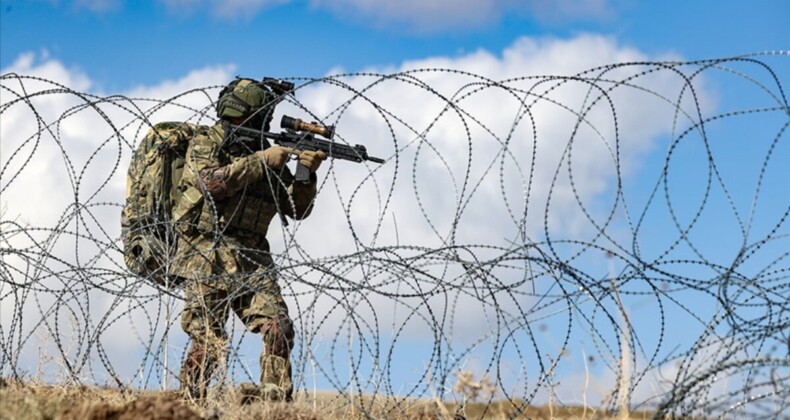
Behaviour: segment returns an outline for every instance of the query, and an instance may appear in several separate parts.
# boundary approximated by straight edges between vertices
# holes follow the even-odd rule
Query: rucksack
[[[176,249],[176,238],[171,218],[171,211],[180,198],[182,192],[177,188],[183,172],[186,151],[190,141],[198,133],[207,131],[207,127],[189,123],[175,122],[163,122],[157,124],[149,130],[133,154],[127,176],[126,202],[121,215],[122,239],[124,250],[124,262],[131,272],[161,286],[172,287],[177,285],[178,279],[168,275],[168,268]]]

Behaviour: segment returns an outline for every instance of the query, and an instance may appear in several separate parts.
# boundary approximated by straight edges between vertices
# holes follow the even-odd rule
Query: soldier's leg
[[[293,347],[294,331],[292,322],[286,313],[281,313],[269,320],[262,331],[264,345],[264,349],[260,357],[261,374],[260,379],[265,398],[272,400],[281,400],[290,401],[293,393],[292,372],[290,357],[290,352]]]
[[[290,354],[294,344],[294,331],[293,324],[288,314],[288,309],[282,297],[280,289],[275,279],[270,276],[261,275],[258,279],[250,279],[250,284],[256,286],[247,293],[234,301],[234,309],[250,332],[262,334],[264,347],[260,359],[261,374],[260,378],[262,397],[267,400],[291,400],[293,389]]]
[[[207,387],[218,364],[222,359],[226,344],[226,335],[224,328],[229,312],[230,303],[226,292],[213,289],[205,285],[195,283],[187,285],[185,292],[185,305],[182,314],[181,324],[183,329],[191,339],[191,344],[181,368],[179,376],[181,384],[181,389],[194,398],[205,398]]]

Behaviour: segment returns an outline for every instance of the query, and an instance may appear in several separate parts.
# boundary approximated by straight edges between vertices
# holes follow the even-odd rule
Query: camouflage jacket
[[[294,184],[291,172],[285,166],[281,171],[266,167],[255,154],[232,155],[222,146],[225,128],[221,122],[210,128],[206,133],[195,136],[188,146],[183,174],[178,187],[182,194],[172,213],[172,218],[179,236],[177,249],[170,272],[186,279],[202,279],[209,275],[254,271],[258,266],[272,266],[268,242],[265,237],[272,218],[277,214],[294,219],[302,219],[310,214],[316,191],[316,179],[314,173],[309,184]]]

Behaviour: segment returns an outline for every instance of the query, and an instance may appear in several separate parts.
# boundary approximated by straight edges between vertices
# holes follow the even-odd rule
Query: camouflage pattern
[[[229,85],[221,92],[216,105],[217,109],[217,116],[220,118],[235,118],[246,117],[258,110],[264,108],[270,109],[274,103],[275,99],[273,94],[261,87],[259,83],[251,79],[237,79]]]
[[[287,306],[282,298],[279,286],[269,269],[260,266],[257,271],[246,275],[233,275],[221,276],[215,279],[223,283],[233,281],[238,287],[217,287],[210,281],[187,281],[185,289],[185,305],[182,313],[181,326],[192,340],[192,345],[181,372],[182,387],[194,397],[199,398],[203,396],[217,366],[223,366],[226,357],[228,341],[225,326],[232,310],[250,332],[263,334],[265,351],[261,355],[261,383],[264,388],[269,384],[270,394],[279,395],[279,401],[291,397],[292,387],[289,353],[293,345],[293,335],[278,334],[268,331],[273,320],[282,319],[291,329]],[[282,347],[275,341],[284,339],[287,347]]]
[[[209,128],[188,123],[172,122],[164,122],[156,125],[149,130],[137,148],[132,158],[127,175],[126,202],[121,215],[122,239],[124,247],[124,259],[128,268],[136,274],[153,280],[162,285],[170,284],[167,267],[172,256],[175,242],[172,226],[169,222],[174,203],[180,199],[181,192],[178,187],[183,170],[185,153],[190,140],[199,133],[205,132]]]
[[[251,332],[263,334],[264,352],[261,356],[261,388],[270,397],[290,398],[292,387],[289,355],[293,344],[293,327],[277,281],[266,235],[271,219],[278,214],[299,220],[308,216],[316,193],[315,181],[306,185],[292,185],[293,177],[288,169],[276,170],[265,166],[256,153],[234,154],[222,148],[225,127],[220,123],[193,138],[185,154],[185,164],[178,188],[183,194],[173,209],[172,218],[178,238],[177,250],[170,268],[171,273],[187,280],[185,288],[185,305],[182,315],[182,328],[193,339],[193,347],[188,354],[181,372],[182,386],[194,396],[203,394],[215,366],[223,361],[227,338],[224,326],[232,310]]]
[[[255,272],[245,275],[231,275],[223,276],[222,282],[235,281],[235,288],[218,287],[208,279],[198,282],[187,282],[185,289],[185,302],[181,322],[182,329],[191,337],[210,337],[222,342],[227,339],[224,327],[232,310],[252,333],[260,333],[262,328],[278,316],[288,315],[288,308],[281,296],[280,287],[269,269],[262,267]]]

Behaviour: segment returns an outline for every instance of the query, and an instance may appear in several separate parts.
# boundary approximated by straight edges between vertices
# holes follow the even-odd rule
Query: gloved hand
[[[316,172],[320,165],[327,157],[326,153],[322,151],[303,151],[298,155],[299,164],[303,165],[309,168],[310,173]]]
[[[255,152],[255,155],[268,167],[279,170],[284,166],[288,159],[291,149],[278,146],[273,146],[263,150]]]

